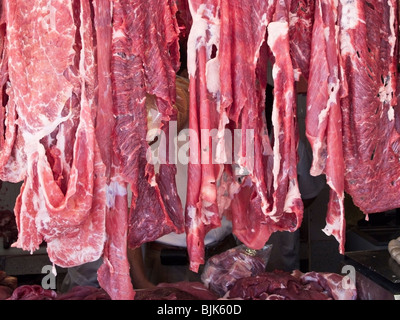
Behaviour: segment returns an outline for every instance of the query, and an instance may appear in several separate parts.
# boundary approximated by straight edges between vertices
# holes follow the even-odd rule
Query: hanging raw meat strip
[[[95,93],[96,81],[93,40],[90,5],[88,1],[66,3],[54,2],[49,5],[40,1],[9,1],[7,5],[7,40],[9,44],[10,88],[10,102],[15,103],[18,116],[18,133],[19,139],[15,145],[27,169],[21,175],[25,179],[15,206],[16,219],[19,231],[18,239],[14,246],[31,251],[36,250],[44,239],[47,243],[47,249],[51,261],[59,266],[66,267],[78,265],[98,259],[102,254],[105,238],[105,206],[106,198],[104,167],[94,133],[94,118],[96,111]]]
[[[120,175],[119,168],[115,165],[117,161],[114,157],[112,139],[115,123],[113,115],[113,103],[111,73],[112,19],[112,3],[108,0],[96,0],[94,4],[94,19],[96,32],[97,50],[98,90],[98,108],[96,118],[96,136],[99,143],[101,155],[106,168],[107,186],[106,240],[103,255],[103,264],[98,271],[98,280],[100,285],[109,295],[114,300],[133,300],[135,294],[130,276],[130,266],[127,257],[128,204],[127,193],[127,186]]]
[[[233,233],[247,246],[257,249],[262,248],[273,232],[286,230],[294,231],[301,225],[303,209],[297,181],[297,129],[295,115],[294,71],[291,63],[289,40],[289,3],[257,1],[248,4],[240,1],[190,1],[193,23],[188,43],[188,67],[190,78],[190,127],[195,133],[191,138],[189,172],[186,219],[187,223],[188,243],[192,270],[196,271],[203,258],[204,248],[203,240],[206,233],[219,225],[218,208],[214,209],[215,203],[221,201],[221,193],[214,188],[217,184],[225,189],[228,182],[231,201],[230,215],[233,225]],[[267,44],[274,57],[275,98],[273,116],[274,133],[272,146],[268,135],[265,116],[265,97],[268,51]],[[214,166],[203,162],[205,152],[209,157],[210,150],[201,138],[196,140],[204,129],[215,129],[217,133],[217,149]],[[228,135],[224,135],[224,130],[231,130],[234,148],[229,145]],[[234,161],[232,167],[217,164]],[[227,179],[220,180],[222,168]],[[268,26],[268,43],[264,42]]]
[[[233,105],[243,106],[241,121],[241,128],[250,128],[254,130],[254,171],[247,167],[250,173],[243,181],[234,198],[232,211],[234,232],[247,245],[252,248],[260,249],[274,231],[296,231],[300,225],[302,220],[303,207],[298,187],[297,174],[297,148],[298,138],[295,114],[296,106],[294,87],[294,73],[289,52],[289,13],[287,4],[278,0],[270,7],[258,11],[264,13],[259,22],[254,21],[254,26],[249,33],[259,35],[251,48],[255,51],[235,55],[235,57],[252,57],[253,65],[241,63],[237,66],[251,66],[250,70],[245,70],[246,79],[253,79],[249,83],[253,88],[250,92],[259,92],[264,94],[266,84],[260,88],[254,87],[257,83],[264,84],[256,78],[256,66],[258,71],[265,69],[262,55],[256,65],[258,55],[264,36],[262,25],[267,26],[268,37],[267,42],[272,55],[274,88],[274,100],[272,116],[272,147],[269,141],[266,125],[264,106],[265,97],[259,98],[260,94],[253,97],[253,101],[248,99],[248,95],[239,95],[240,91],[234,90],[237,95]],[[260,51],[265,56],[267,51],[265,49]],[[258,73],[259,77],[266,74]],[[249,50],[248,43],[245,49]],[[236,80],[231,83],[240,83]],[[236,72],[232,74],[241,74]]]
[[[114,145],[123,179],[130,185],[132,192],[132,204],[129,216],[128,244],[131,248],[135,248],[146,242],[154,240],[165,234],[172,232],[182,233],[184,227],[182,205],[176,191],[175,176],[175,165],[169,162],[169,157],[164,157],[158,176],[153,165],[146,156],[149,146],[147,139],[147,122],[146,95],[154,96],[164,124],[162,129],[168,135],[168,121],[176,119],[176,112],[173,107],[175,99],[175,73],[179,67],[178,27],[175,19],[176,7],[173,2],[149,0],[145,1],[123,1],[114,1],[113,16],[113,33],[111,69],[112,73],[114,112],[116,119],[116,131]],[[161,193],[161,185],[169,192]],[[167,208],[174,208],[168,212]]]
[[[76,130],[72,164],[66,194],[54,195],[55,185],[51,192],[47,192],[46,186],[52,185],[51,172],[47,171],[48,177],[43,172],[43,182],[41,190],[46,200],[46,206],[48,213],[40,216],[41,220],[39,231],[44,234],[50,258],[57,256],[57,260],[52,261],[61,266],[73,266],[96,260],[100,257],[103,251],[105,237],[105,218],[106,208],[105,167],[102,160],[95,134],[95,118],[98,106],[96,99],[97,74],[95,56],[95,36],[93,32],[92,9],[88,0],[80,1],[80,24],[79,29],[82,48],[80,52],[79,71],[79,78],[81,83],[80,110],[79,124]],[[53,235],[57,237],[53,241],[49,241]],[[54,234],[55,229],[61,234]],[[64,150],[60,148],[61,154],[64,154]]]
[[[265,100],[267,51],[262,49],[262,44],[266,44],[265,40],[267,24],[271,20],[274,7],[263,1],[257,1],[253,3],[246,3],[239,1],[221,1],[221,35],[219,52],[221,61],[221,108],[220,128],[229,123],[228,127],[234,130],[234,142],[232,174],[234,178],[230,187],[233,233],[246,245],[253,248],[259,248],[263,246],[272,232],[271,226],[266,223],[266,212],[271,209],[268,197],[268,183],[266,178],[272,171],[267,169],[268,161],[273,156],[267,133],[265,114]]]
[[[334,0],[316,0],[310,67],[310,71],[307,100],[306,134],[313,151],[313,161],[310,173],[315,176],[325,173],[327,182],[331,189],[326,221],[327,225],[324,230],[327,235],[334,235],[340,244],[339,251],[344,254],[345,230],[344,201],[344,164],[342,142],[342,116],[340,106],[340,75],[338,27],[338,16],[337,7]]]
[[[394,108],[397,109],[396,92],[397,52],[396,47],[398,32],[397,13],[398,8],[397,1],[391,0],[387,1],[376,0],[367,2],[359,1],[340,1],[340,51],[342,62],[343,88],[347,94],[341,101],[343,120],[343,148],[345,163],[345,190],[352,198],[354,202],[365,214],[384,211],[399,207],[400,203],[399,174],[400,170],[399,155],[399,135],[395,128]]]
[[[1,103],[0,108],[0,148],[1,152],[0,161],[0,178],[5,181],[10,180],[18,180],[18,179],[12,169],[12,164],[16,165],[14,160],[9,161],[12,153],[17,131],[16,122],[16,117],[15,104],[11,102],[8,102],[7,81],[9,81],[8,70],[8,46],[6,32],[6,4],[4,0],[0,2],[0,47],[0,72],[1,76],[0,81],[0,86],[1,90],[0,99]]]
[[[190,152],[188,168],[188,186],[186,202],[186,222],[187,244],[191,270],[197,272],[200,264],[204,264],[204,237],[209,230],[220,226],[220,219],[217,200],[217,181],[222,169],[222,165],[216,164],[215,153],[213,146],[212,130],[218,128],[219,114],[217,110],[219,91],[219,65],[220,61],[218,55],[219,27],[219,1],[215,0],[200,1],[194,0],[189,2],[193,22],[188,40],[188,69],[190,84],[189,88],[190,96],[189,118],[190,138]]]
[[[292,57],[294,70],[302,72],[300,73],[308,80],[310,59],[312,58],[311,51],[311,43],[313,27],[315,0],[292,0],[290,5],[289,22],[290,52]]]

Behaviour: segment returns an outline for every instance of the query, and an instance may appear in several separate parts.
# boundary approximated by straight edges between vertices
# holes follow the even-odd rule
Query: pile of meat
[[[254,277],[248,277],[237,280],[233,286],[227,293],[224,298],[229,299],[262,300],[357,300],[357,292],[354,284],[348,283],[344,276],[333,273],[321,273],[313,272],[303,273],[297,270],[292,273],[277,270],[273,272],[266,272]]]
[[[298,270],[293,271],[292,273],[276,270],[272,272],[261,272],[256,275],[239,277],[231,281],[225,281],[228,288],[226,292],[218,292],[207,286],[207,284],[194,282],[162,283],[153,288],[149,289],[140,290],[136,293],[135,300],[246,300],[357,300],[357,291],[355,285],[344,276],[333,273],[313,272],[303,273]]]
[[[220,296],[224,296],[227,291],[231,288],[238,279],[255,276],[265,271],[272,249],[272,245],[265,245],[262,250],[250,250],[244,245],[240,245],[224,252],[213,256],[207,260],[201,275],[201,279],[204,285],[210,290]]]
[[[102,258],[104,262],[98,272],[99,283],[112,299],[134,299],[135,292],[131,284],[126,251],[171,232],[186,233],[191,270],[197,272],[204,259],[204,237],[211,229],[219,227],[224,215],[232,221],[233,232],[248,248],[261,249],[274,231],[296,231],[302,223],[303,206],[297,178],[297,157],[296,83],[302,79],[308,82],[306,132],[313,151],[312,175],[324,174],[331,189],[324,233],[335,236],[343,254],[345,238],[344,196],[346,192],[360,209],[367,214],[400,207],[400,123],[398,103],[398,0],[256,0],[252,1],[232,0],[0,0],[0,180],[23,184],[14,209],[19,238],[12,246],[33,252],[45,241],[51,262],[62,267],[71,267]],[[147,98],[155,101],[160,117],[156,127],[164,141],[163,150],[171,150],[172,123],[176,120],[176,73],[186,66],[190,81],[188,186],[185,208],[177,194],[175,157],[165,152],[158,152],[158,159],[152,159],[146,130],[156,124],[148,123]],[[265,115],[265,91],[268,79],[274,82],[272,129],[268,133]],[[266,75],[269,63],[272,67],[272,80]],[[133,193],[130,204],[127,189]]]
[[[181,281],[183,282],[171,283],[160,283],[155,287],[137,291],[135,296],[135,300],[216,300],[220,297],[208,289],[203,283],[199,282],[193,282]]]
[[[61,294],[51,289],[43,289],[43,287],[34,283],[33,285],[22,285],[17,287],[8,298],[2,300],[111,300],[108,294],[101,288],[92,287],[88,286],[79,286],[72,288],[69,292]]]
[[[152,288],[137,290],[134,300],[262,300],[354,300],[358,297],[354,284],[348,282],[345,277],[338,274],[313,272],[305,273],[296,270],[292,273],[282,271],[266,272],[261,272],[257,275],[238,278],[228,283],[230,289],[225,292],[218,293],[207,287],[204,283],[183,281],[175,283],[161,283]],[[51,289],[44,289],[38,284],[17,286],[15,278],[7,276],[8,281],[4,279],[0,280],[0,300],[112,300],[104,289],[90,286],[76,286],[64,294]]]

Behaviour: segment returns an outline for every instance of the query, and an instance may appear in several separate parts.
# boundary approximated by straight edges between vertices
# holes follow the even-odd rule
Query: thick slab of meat
[[[80,264],[98,259],[102,253],[105,237],[104,217],[105,211],[104,165],[101,160],[94,134],[94,117],[96,106],[94,99],[94,89],[96,85],[94,65],[94,50],[91,19],[91,9],[88,1],[65,3],[55,2],[48,7],[46,3],[38,1],[22,2],[14,1],[7,3],[7,34],[9,45],[9,71],[11,86],[10,97],[17,107],[19,139],[13,147],[19,149],[27,169],[18,172],[25,180],[16,204],[15,210],[19,236],[14,246],[31,251],[37,249],[43,240],[47,240],[49,256],[52,262],[64,267]],[[74,47],[78,37],[81,46]]]
[[[310,70],[307,100],[306,134],[313,151],[313,161],[310,173],[315,176],[325,172],[327,182],[331,189],[326,221],[327,225],[324,230],[327,235],[334,235],[340,244],[339,251],[344,254],[345,232],[344,199],[344,166],[342,132],[342,115],[340,101],[340,85],[341,81],[338,31],[338,12],[334,1],[318,1],[315,6],[315,13],[310,66]]]
[[[145,2],[141,1],[114,1],[113,13],[112,72],[114,111],[116,119],[116,133],[114,143],[114,147],[119,159],[122,177],[130,185],[133,197],[129,221],[128,241],[130,247],[135,248],[145,242],[154,240],[163,235],[173,231],[178,233],[183,232],[183,215],[179,198],[176,198],[176,186],[172,184],[168,194],[161,194],[156,178],[154,166],[148,162],[146,155],[149,146],[146,140],[147,126],[146,93],[155,96],[159,110],[165,122],[177,115],[172,106],[175,100],[175,73],[179,66],[178,29],[174,15],[177,9],[170,0],[161,2],[150,0]],[[177,208],[171,217],[165,206]],[[177,201],[171,205],[169,201]],[[170,175],[168,179],[175,179]],[[168,163],[164,165],[174,165]],[[166,173],[174,172],[170,170]]]
[[[343,141],[345,165],[345,191],[350,194],[355,204],[366,214],[384,211],[399,207],[399,176],[400,168],[398,148],[399,134],[395,129],[394,108],[396,108],[396,91],[397,53],[395,49],[396,45],[397,29],[397,1],[382,1],[376,0],[367,2],[349,1],[340,1],[340,36],[342,64],[343,84],[348,84],[344,89],[347,94],[341,101],[343,118]]]

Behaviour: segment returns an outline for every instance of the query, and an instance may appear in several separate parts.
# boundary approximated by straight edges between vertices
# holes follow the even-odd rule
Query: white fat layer
[[[280,135],[281,128],[280,130],[278,115],[278,111],[276,107],[273,108],[272,117],[272,121],[274,128],[274,137],[275,135],[273,151],[274,157],[273,165],[274,187],[275,191],[278,187],[278,175],[280,171],[280,163],[281,159],[280,148],[280,143],[279,139]]]
[[[188,206],[187,211],[188,216],[190,219],[190,228],[191,230],[195,230],[198,229],[200,221],[196,215],[197,212],[196,207],[192,206]]]
[[[189,218],[193,220],[195,219],[196,215],[196,208],[192,206],[188,206],[187,210]]]
[[[279,37],[283,37],[287,36],[288,32],[288,23],[285,21],[277,21],[269,23],[268,28],[268,40],[267,42],[270,48],[274,48],[275,43]]]
[[[299,81],[300,79],[301,72],[299,68],[294,68],[293,71],[294,75],[294,79],[295,81]]]
[[[189,2],[189,6],[193,21],[187,44],[187,63],[189,76],[194,77],[197,69],[196,64],[196,53],[199,48],[207,45],[209,50],[209,56],[210,54],[210,50],[212,50],[212,45],[216,45],[218,49],[219,39],[220,19],[212,14],[214,8],[209,6],[210,5],[202,4],[199,6],[197,11],[195,11],[190,0]],[[208,30],[211,36],[206,43],[207,34]],[[219,74],[215,76],[219,76]]]
[[[232,144],[232,135],[229,130],[225,129],[227,124],[229,123],[229,119],[225,111],[221,114],[220,120],[217,137],[216,153],[215,158],[216,163],[223,164],[221,163],[226,163],[228,162],[228,158],[226,148],[226,134],[229,139],[231,140],[227,142],[231,144]]]
[[[357,4],[358,0],[340,0],[342,7],[342,12],[340,24],[342,32],[340,38],[340,43],[342,55],[350,54],[354,54],[356,51],[347,30],[355,29],[359,22],[363,22],[359,17],[360,13]]]
[[[328,236],[334,235],[338,242],[341,242],[342,239],[340,238],[341,234],[342,227],[344,222],[343,220],[344,212],[344,208],[343,199],[339,199],[340,212],[340,216],[334,219],[332,223],[327,221],[326,225],[322,231]]]
[[[366,22],[362,20],[360,18],[359,6],[360,5],[359,0],[340,0],[342,7],[341,27],[345,30],[351,29],[355,29],[359,22],[364,23]]]
[[[336,83],[331,83],[328,85],[328,89],[329,97],[327,103],[326,108],[322,110],[318,116],[318,126],[320,126],[323,122],[327,120],[332,103],[333,104],[337,104],[337,96],[340,86],[338,82],[339,81],[334,82]],[[335,73],[335,77],[337,80],[338,73],[338,71],[336,67],[334,71]]]
[[[392,0],[388,0],[388,4],[390,8],[390,20],[389,25],[390,23],[390,29],[391,33],[388,39],[391,46],[391,55],[393,58],[394,52],[396,41],[396,35],[394,27],[395,25],[395,12]]]
[[[279,123],[279,115],[276,104],[276,99],[274,99],[272,115],[272,121],[274,132],[274,140],[273,155],[274,153],[273,162],[273,174],[274,178],[273,181],[274,189],[277,190],[278,186],[278,175],[280,171],[280,163],[281,159],[279,138],[281,134],[281,129]],[[267,42],[274,54],[275,43],[279,37],[287,35],[288,30],[288,26],[286,22],[281,22],[271,22],[268,26],[268,40]],[[275,62],[273,66],[272,71],[273,78],[275,81],[280,71],[280,69]]]
[[[261,182],[257,179],[256,181],[257,191],[260,197],[262,203],[261,208],[263,213],[266,214],[268,210],[268,201],[265,196],[262,190],[261,186]]]
[[[113,34],[112,32],[113,39],[125,38],[126,36],[122,30],[123,29],[117,29],[119,30],[114,30]]]
[[[215,95],[217,95],[220,91],[220,62],[218,56],[217,57],[207,62],[206,67],[207,88],[209,92]]]
[[[342,55],[350,54],[354,54],[355,53],[355,49],[351,41],[350,35],[346,32],[342,32],[340,38],[340,43]]]
[[[288,192],[286,196],[284,207],[284,212],[293,212],[292,208],[295,206],[295,201],[301,199],[301,196],[297,183],[291,181],[289,184],[289,188]]]
[[[28,131],[23,129],[22,134],[25,144],[24,146],[25,150],[24,150],[26,154],[30,154],[36,151],[37,147],[37,146],[42,138],[51,134],[57,127],[57,126],[63,122],[67,121],[69,119],[70,115],[65,116],[67,117],[60,117],[53,121],[52,122],[48,121],[43,122],[44,126],[40,130],[33,133],[28,132]]]
[[[395,116],[394,111],[394,109],[391,105],[388,111],[388,117],[389,121],[393,121]]]
[[[330,29],[328,25],[327,27],[325,27],[323,31],[324,31],[325,42],[326,40],[327,44],[330,38]]]
[[[379,92],[379,98],[382,103],[386,102],[389,103],[391,102],[392,98],[392,87],[393,89],[392,77],[389,72],[389,74],[383,79],[385,79],[384,81],[385,83],[380,87]]]
[[[127,195],[127,188],[123,185],[116,181],[112,181],[108,186],[107,184],[106,193],[106,198],[107,208],[111,208],[115,207],[115,198],[116,196],[120,196],[122,197]]]

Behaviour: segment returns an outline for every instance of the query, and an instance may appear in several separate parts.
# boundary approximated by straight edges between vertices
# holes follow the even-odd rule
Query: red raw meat
[[[314,19],[315,0],[291,0],[289,18],[290,53],[292,57],[294,70],[299,71],[308,80],[310,59],[312,58],[311,47],[311,43]]]
[[[199,264],[204,263],[204,236],[211,229],[219,226],[221,214],[227,213],[232,220],[234,234],[246,245],[255,249],[262,248],[273,232],[285,230],[294,231],[301,225],[303,209],[297,181],[297,145],[298,141],[295,111],[294,72],[290,56],[289,27],[289,5],[282,2],[268,2],[262,1],[247,3],[236,1],[214,1],[189,1],[193,22],[188,41],[188,68],[190,79],[190,98],[189,126],[191,130],[190,145],[191,156],[188,171],[189,179],[186,208],[186,221],[187,241],[192,270],[197,271]],[[267,130],[265,115],[265,105],[266,73],[269,53],[276,57],[271,59],[274,63],[275,99],[273,117],[274,132],[271,145]],[[228,180],[230,203],[220,197],[224,194],[217,190],[216,186],[227,189],[225,185]],[[239,146],[238,150],[229,145],[227,132],[235,132],[240,129],[241,135],[232,134],[235,146]],[[204,130],[216,132],[216,138],[199,139]],[[217,206],[223,199],[224,204],[220,213]],[[219,164],[233,162],[231,167]],[[213,157],[214,146],[213,141],[217,146]],[[250,146],[247,141],[254,141]],[[230,204],[230,210],[225,210]]]
[[[67,292],[62,294],[58,294],[55,300],[111,300],[110,296],[101,288],[92,287],[88,286],[76,286],[71,289],[71,290]]]
[[[232,199],[231,208],[233,232],[239,239],[249,247],[260,248],[264,245],[271,232],[269,226],[265,223],[268,204],[268,188],[267,173],[268,157],[271,156],[271,148],[266,127],[266,120],[264,115],[265,101],[264,93],[266,85],[266,73],[258,75],[257,71],[266,70],[267,52],[262,50],[265,40],[268,21],[272,18],[273,6],[269,6],[267,2],[259,1],[251,4],[238,1],[230,2],[224,1],[221,5],[221,36],[219,53],[221,57],[221,108],[220,127],[229,121],[229,127],[235,130],[240,130],[241,135],[234,134],[234,143],[240,146],[239,150],[234,150],[232,171],[233,177],[233,182],[230,188],[230,195]],[[249,140],[254,139],[254,144],[248,144]],[[234,39],[233,46],[230,39]]]
[[[313,151],[313,161],[310,173],[315,176],[325,173],[327,182],[331,189],[326,221],[327,225],[324,230],[327,235],[334,235],[339,243],[339,251],[344,254],[345,232],[344,195],[344,166],[342,132],[342,115],[340,107],[340,89],[341,77],[340,72],[339,41],[337,37],[337,26],[338,14],[335,1],[325,0],[316,0],[310,67],[310,71],[307,100],[306,134]]]
[[[254,277],[247,277],[237,280],[225,297],[231,299],[260,300],[330,300],[356,300],[357,294],[355,287],[346,289],[342,287],[344,276],[339,274],[329,273],[322,273],[310,272],[304,274],[297,270],[292,273],[277,270],[273,272],[266,272]]]
[[[14,103],[8,101],[9,97],[7,91],[7,81],[9,81],[8,68],[8,42],[6,32],[6,9],[3,0],[0,4],[0,62],[0,86],[1,90],[0,97],[0,147],[1,151],[0,160],[0,178],[5,181],[15,179],[15,173],[10,169],[11,163],[15,165],[15,161],[10,160],[12,153],[17,131],[16,120],[17,117]]]
[[[99,143],[101,155],[106,168],[105,172],[107,193],[106,229],[107,238],[104,247],[103,262],[98,271],[98,282],[112,300],[133,300],[135,294],[130,276],[130,266],[127,257],[127,226],[128,216],[127,187],[121,177],[113,151],[112,138],[115,124],[114,117],[110,116],[114,113],[113,104],[111,72],[112,18],[112,3],[108,0],[95,0],[94,4],[95,16],[94,20],[96,29],[97,49],[97,64],[99,77],[98,89],[100,93],[98,101],[99,106],[96,117],[96,136]]]
[[[119,161],[117,165],[121,167],[121,173],[124,180],[130,185],[132,192],[132,204],[129,219],[128,241],[131,248],[139,247],[143,243],[154,240],[165,234],[173,231],[179,233],[183,232],[184,223],[180,200],[177,195],[175,182],[168,189],[168,194],[161,194],[159,182],[166,184],[167,180],[174,181],[174,165],[167,162],[161,166],[171,166],[173,170],[160,170],[160,175],[165,172],[169,177],[157,177],[153,164],[149,163],[146,154],[149,146],[146,140],[147,126],[146,94],[155,96],[158,108],[165,124],[171,119],[176,119],[176,112],[173,107],[175,100],[175,73],[179,67],[178,28],[175,17],[176,8],[174,3],[167,1],[163,2],[148,0],[145,4],[141,1],[114,1],[113,14],[113,38],[112,49],[113,53],[111,64],[114,99],[114,114],[116,118],[116,131],[114,146]],[[166,210],[173,207],[177,211],[171,212]]]
[[[347,95],[341,99],[343,118],[343,148],[345,163],[345,191],[350,194],[355,204],[366,214],[384,211],[399,207],[400,203],[399,174],[400,170],[399,155],[399,133],[395,130],[394,108],[398,109],[396,96],[396,76],[398,59],[396,49],[396,41],[398,25],[397,18],[398,6],[396,0],[382,1],[375,0],[367,2],[350,2],[340,1],[340,34],[343,82]]]
[[[294,271],[294,275],[299,278],[304,285],[316,288],[327,293],[332,299],[337,300],[357,300],[357,291],[355,283],[349,283],[347,279],[342,275],[336,273],[320,272],[310,271],[312,272],[302,273],[298,271]]]
[[[56,291],[49,289],[44,289],[39,285],[23,285],[18,287],[13,291],[12,296],[7,299],[8,300],[54,300],[58,297]]]
[[[300,226],[303,216],[303,205],[299,189],[297,177],[297,168],[298,156],[297,152],[298,142],[298,137],[296,117],[296,95],[294,85],[294,72],[290,57],[288,56],[289,48],[289,35],[288,8],[280,2],[277,2],[273,20],[268,26],[268,43],[274,57],[273,71],[274,85],[274,102],[272,114],[272,119],[274,142],[273,149],[274,155],[272,172],[274,177],[273,184],[273,190],[274,207],[268,217],[276,223],[276,230],[296,231]]]
[[[334,235],[339,242],[339,252],[344,254],[345,232],[345,221],[343,200],[345,191],[351,197],[354,203],[366,214],[391,210],[399,206],[399,136],[396,125],[398,111],[396,90],[398,85],[396,76],[398,59],[397,45],[398,3],[393,0],[386,2],[377,0],[368,2],[348,1],[316,1],[308,95],[307,99],[308,111],[306,125],[307,136],[312,146],[314,158],[311,174],[315,175],[326,173],[327,182],[331,188],[325,231],[328,235]],[[380,190],[385,190],[383,197]]]
[[[232,75],[246,74],[246,80],[251,79],[247,84],[249,88],[240,94],[244,87],[243,79],[234,79],[230,82],[240,87],[234,90],[233,103],[234,108],[230,107],[230,118],[234,115],[233,121],[241,121],[241,129],[253,129],[255,134],[254,151],[254,169],[249,166],[243,166],[251,174],[243,179],[240,186],[233,189],[232,211],[233,231],[243,243],[252,248],[261,249],[274,231],[294,231],[300,226],[302,219],[303,207],[297,181],[297,147],[298,139],[295,113],[296,107],[294,87],[294,74],[289,52],[289,14],[288,9],[282,2],[277,2],[271,7],[264,6],[260,12],[264,12],[263,20],[254,23],[253,31],[246,31],[249,25],[243,25],[242,29],[235,27],[238,33],[247,32],[260,35],[254,43],[252,48],[248,42],[245,47],[236,46],[236,50],[245,50],[236,56],[242,57],[253,56],[255,63],[259,53],[263,54],[257,64],[238,64],[239,68],[246,68],[240,72],[232,72]],[[263,65],[266,53],[266,49],[259,51],[264,37],[265,29],[260,28],[256,34],[254,30],[263,24],[268,27],[267,45],[272,55],[274,86],[274,102],[272,116],[273,131],[272,146],[269,140],[266,126],[265,111],[265,99],[264,95],[266,84],[259,80],[262,76]],[[253,100],[250,99],[248,92],[254,92]],[[240,119],[237,113],[243,107]],[[256,66],[259,73],[256,79]],[[261,84],[261,88],[256,86],[257,82]],[[254,50],[250,53],[250,48]]]
[[[191,282],[181,281],[183,282],[171,283],[160,283],[155,287],[138,291],[137,295],[135,296],[135,300],[217,300],[218,298],[214,293],[210,291],[200,282]]]
[[[191,270],[197,272],[200,264],[204,264],[204,237],[208,231],[221,225],[217,200],[217,181],[224,167],[216,161],[215,152],[211,130],[218,128],[219,115],[217,110],[219,90],[219,60],[217,51],[219,38],[219,0],[213,0],[201,1],[195,0],[189,2],[193,22],[188,40],[188,62],[190,102],[189,110],[190,150],[188,169],[188,185],[186,203],[186,224],[187,244]]]
[[[9,71],[11,86],[9,103],[15,103],[18,116],[18,139],[14,147],[21,158],[21,164],[25,164],[27,169],[18,171],[18,176],[25,180],[16,204],[15,211],[19,235],[17,242],[13,245],[29,251],[36,250],[44,239],[47,243],[49,256],[52,262],[65,267],[80,264],[98,259],[102,253],[105,237],[104,217],[105,209],[104,167],[101,160],[94,134],[94,118],[96,107],[94,92],[96,85],[94,65],[94,50],[91,17],[91,9],[88,1],[82,1],[81,6],[57,3],[42,12],[38,8],[46,7],[47,3],[30,1],[26,2],[12,1],[7,4],[7,33],[9,45],[9,61],[15,61],[9,64]],[[74,46],[77,37],[81,42],[81,49]],[[79,22],[77,25],[76,10],[81,13]]]

